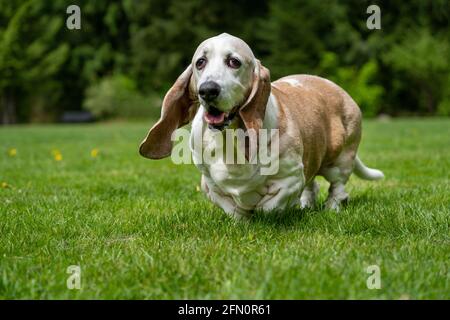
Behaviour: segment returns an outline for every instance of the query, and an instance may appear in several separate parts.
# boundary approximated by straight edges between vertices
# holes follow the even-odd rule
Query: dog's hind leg
[[[305,208],[312,208],[315,206],[316,200],[319,190],[319,185],[314,179],[308,183],[305,187],[301,195],[300,200],[300,206],[302,209]]]
[[[325,204],[326,208],[334,210],[339,211],[341,203],[346,202],[349,196],[345,189],[345,185],[347,182],[352,172],[354,167],[355,155],[355,151],[351,150],[344,150],[338,157],[334,163],[330,166],[326,168],[321,170],[321,175],[330,183],[329,192],[327,199]]]

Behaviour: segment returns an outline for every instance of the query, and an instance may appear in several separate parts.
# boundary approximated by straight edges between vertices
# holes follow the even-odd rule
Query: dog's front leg
[[[277,175],[270,178],[267,182],[268,191],[258,204],[256,209],[267,212],[276,210],[277,211],[283,210],[299,203],[299,199],[305,186],[305,178],[303,168],[303,164],[298,162],[296,155],[292,156],[287,156],[280,161],[280,170]]]
[[[231,196],[223,193],[208,176],[202,175],[201,182],[201,187],[203,191],[208,197],[212,202],[224,210],[228,214],[233,217],[238,219],[249,218],[251,214],[251,212],[243,209],[239,207]]]
[[[276,211],[280,211],[290,207],[298,203],[298,200],[300,196],[304,186],[303,180],[298,179],[298,177],[287,177],[283,179],[278,179],[272,182],[269,188],[268,192],[257,205],[257,209],[265,212]]]

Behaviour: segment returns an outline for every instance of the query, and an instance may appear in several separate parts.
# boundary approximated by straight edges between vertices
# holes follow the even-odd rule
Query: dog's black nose
[[[211,81],[207,81],[201,85],[199,89],[199,93],[200,97],[206,101],[212,101],[216,98],[217,98],[220,93],[221,88],[220,87],[216,82]]]

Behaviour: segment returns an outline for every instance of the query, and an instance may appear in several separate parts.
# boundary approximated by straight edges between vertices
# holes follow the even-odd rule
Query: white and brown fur
[[[208,103],[198,96],[199,87],[206,81],[215,81],[222,89],[214,104],[227,116],[233,110],[238,110],[234,122],[236,126],[245,129],[279,129],[279,169],[277,174],[266,176],[260,174],[260,164],[225,164],[221,161],[207,164],[201,163],[196,166],[202,171],[201,185],[208,198],[228,213],[237,217],[247,216],[254,210],[281,210],[298,204],[302,207],[313,207],[319,189],[314,177],[323,176],[330,184],[326,207],[339,210],[340,204],[348,198],[345,186],[352,172],[363,179],[374,180],[384,178],[381,171],[367,168],[356,155],[361,137],[361,112],[354,100],[341,88],[329,80],[309,75],[290,75],[271,83],[269,70],[256,59],[247,43],[226,33],[206,40],[200,45],[193,56],[192,63],[179,77],[164,98],[160,119],[150,130],[140,147],[140,154],[147,158],[158,159],[170,156],[172,147],[171,134],[178,128],[192,121],[191,139],[202,135],[204,149],[214,148],[213,132],[205,122]],[[238,69],[230,68],[225,62],[231,56],[242,62]],[[196,63],[200,57],[207,59],[206,65],[199,71],[196,67]]]

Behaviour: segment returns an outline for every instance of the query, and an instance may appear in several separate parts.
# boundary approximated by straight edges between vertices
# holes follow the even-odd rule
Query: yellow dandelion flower
[[[17,149],[13,148],[11,148],[8,152],[9,156],[12,157],[16,156],[17,154]]]
[[[9,187],[9,186],[6,182],[2,182],[1,185],[1,187],[5,189]]]
[[[93,149],[92,149],[90,153],[91,157],[96,158],[98,156],[99,152],[100,151],[96,148],[95,148]]]
[[[199,185],[196,186],[196,191],[199,192],[201,191],[201,189]]]
[[[63,157],[62,158],[62,154],[58,153],[53,155],[55,156],[54,157],[55,161],[62,161]]]

